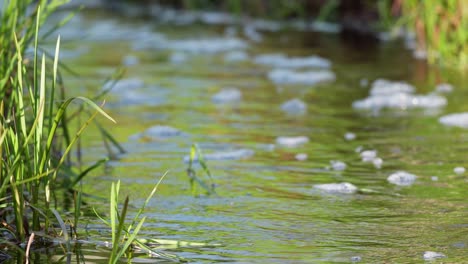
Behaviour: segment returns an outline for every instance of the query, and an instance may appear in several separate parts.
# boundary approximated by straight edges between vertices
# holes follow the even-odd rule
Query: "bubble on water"
[[[439,93],[451,93],[453,90],[453,86],[451,84],[445,83],[441,83],[436,86],[435,91]]]
[[[284,69],[276,69],[268,72],[268,78],[276,84],[294,84],[313,85],[324,82],[333,81],[337,78],[334,73],[330,71],[326,70],[316,71],[295,71]]]
[[[360,256],[353,256],[349,259],[353,262],[360,262],[362,259],[362,257]]]
[[[333,161],[330,161],[331,166],[333,170],[337,171],[341,171],[345,170],[347,166],[346,163],[345,163],[341,161],[331,160]]]
[[[308,159],[308,155],[305,153],[299,153],[295,155],[295,159],[299,161],[304,161]]]
[[[292,69],[301,68],[331,68],[331,62],[324,58],[318,56],[300,57],[288,57],[282,54],[274,53],[276,54],[269,54],[259,55],[255,57],[254,62],[257,64],[266,65],[278,68],[288,68]]]
[[[390,175],[387,179],[390,183],[400,186],[408,186],[412,185],[415,181],[417,177],[413,174],[403,171],[399,171]]]
[[[358,153],[359,153],[363,150],[363,146],[359,146],[355,148],[355,152]]]
[[[338,183],[322,184],[318,184],[313,186],[313,188],[329,193],[333,193],[350,194],[357,192],[358,188],[354,185],[350,183],[345,182],[343,183]]]
[[[301,100],[296,98],[297,99],[293,99],[286,102],[281,105],[281,109],[285,112],[292,115],[300,115],[305,114],[307,110],[307,106],[306,103]]]
[[[185,62],[188,58],[188,57],[185,53],[181,52],[175,52],[170,55],[169,60],[171,63],[178,64]]]
[[[425,251],[423,255],[423,259],[426,260],[433,260],[441,258],[447,258],[445,257],[447,256],[442,253],[440,253],[432,251]]]
[[[216,104],[231,103],[240,101],[242,97],[242,94],[240,90],[236,88],[225,88],[220,91],[214,95],[212,97],[212,102]]]
[[[380,169],[381,169],[383,162],[383,160],[381,158],[377,157],[373,159],[372,162],[375,168]]]
[[[139,60],[138,57],[132,55],[129,55],[125,56],[122,60],[122,64],[126,66],[133,66],[139,64]]]
[[[431,180],[434,181],[438,181],[439,180],[438,176],[431,176]]]
[[[377,151],[375,150],[364,150],[366,151],[362,151],[360,154],[361,157],[363,162],[372,162],[376,157],[377,159]]]
[[[356,139],[356,134],[351,132],[347,132],[346,134],[345,132],[344,138],[349,141]]]
[[[353,102],[352,106],[357,109],[379,110],[385,108],[389,108],[405,110],[408,109],[415,108],[438,109],[446,105],[447,101],[445,97],[436,94],[418,95],[413,94],[416,89],[411,85],[404,82],[395,82],[382,79],[379,79],[373,82],[369,97]]]
[[[276,139],[276,143],[279,145],[286,147],[297,147],[304,144],[309,142],[309,138],[305,136],[290,137],[282,136],[281,136]]]
[[[454,167],[454,171],[453,169],[454,173],[456,173],[457,175],[461,175],[465,173],[466,169],[463,167],[456,167],[455,169]]]
[[[243,51],[229,51],[231,52],[227,52],[224,56],[224,61],[227,62],[238,62],[245,61],[249,59],[249,57],[247,53]]]
[[[439,118],[439,122],[444,125],[448,126],[452,126],[464,128],[468,128],[468,112],[464,112],[462,113],[455,113],[446,115]]]

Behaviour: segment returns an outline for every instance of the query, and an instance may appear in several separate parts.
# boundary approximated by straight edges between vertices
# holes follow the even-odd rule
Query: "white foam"
[[[224,61],[227,62],[236,62],[245,61],[249,59],[249,57],[247,53],[243,51],[229,51],[231,52],[227,52],[224,56]]]
[[[377,159],[377,151],[375,150],[364,150],[366,151],[362,151],[360,154],[361,157],[363,162],[372,162],[376,157]]]
[[[429,261],[441,258],[447,258],[445,257],[447,256],[442,253],[435,252],[431,251],[425,251],[423,255],[423,259]]]
[[[356,139],[356,134],[351,132],[347,132],[346,134],[345,132],[344,138],[348,141],[350,141]]]
[[[277,84],[295,84],[310,85],[314,85],[318,83],[330,81],[334,81],[336,77],[333,72],[324,70],[320,71],[309,71],[301,72],[283,69],[276,69],[268,72],[268,78],[273,82]]]
[[[328,60],[318,56],[298,57],[288,57],[282,54],[275,54],[269,54],[259,55],[254,58],[254,62],[257,64],[266,65],[278,68],[289,68],[293,69],[298,68],[307,68],[305,67],[314,68],[330,68],[332,63]]]
[[[466,169],[463,167],[456,167],[455,169],[454,167],[454,171],[453,169],[454,173],[456,173],[457,175],[461,175],[465,173]]]
[[[313,188],[329,193],[333,193],[350,194],[354,193],[358,191],[358,188],[354,185],[350,183],[345,182],[343,183],[338,183],[322,184],[318,184],[313,186]]]
[[[238,102],[242,99],[242,94],[240,90],[236,88],[225,88],[220,91],[214,95],[212,97],[212,102],[217,104],[228,103]]]
[[[358,109],[364,109],[379,110],[385,108],[401,109],[404,110],[414,108],[418,108],[435,109],[440,108],[446,105],[447,101],[445,97],[436,94],[418,95],[413,94],[415,89],[412,85],[404,82],[395,82],[382,79],[379,79],[373,82],[369,97],[353,102],[352,107]]]
[[[455,113],[443,116],[439,118],[439,122],[444,125],[448,126],[452,126],[464,128],[468,128],[468,112],[464,112],[462,113]]]
[[[337,171],[341,171],[345,170],[347,166],[346,163],[345,163],[341,161],[331,160],[333,161],[330,161],[331,166],[333,170]]]
[[[276,139],[276,143],[281,146],[286,147],[291,147],[291,148],[300,146],[309,142],[309,138],[305,136],[289,137],[283,136],[281,136]]]
[[[390,175],[387,179],[390,183],[401,186],[408,186],[412,185],[415,181],[417,177],[413,174],[403,171],[399,171]]]
[[[295,159],[299,161],[304,161],[308,159],[308,155],[305,153],[299,153],[295,155]]]
[[[307,106],[306,103],[301,100],[296,98],[297,99],[292,99],[286,102],[281,105],[281,109],[285,112],[292,115],[298,115],[305,114],[307,110]]]

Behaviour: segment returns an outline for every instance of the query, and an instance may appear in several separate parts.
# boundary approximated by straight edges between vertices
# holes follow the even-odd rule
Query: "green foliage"
[[[23,242],[30,233],[44,229],[46,235],[53,215],[64,230],[64,223],[51,206],[52,193],[59,180],[59,176],[70,170],[70,151],[90,122],[99,114],[110,120],[116,122],[91,100],[83,97],[76,97],[59,101],[55,100],[58,83],[58,62],[60,46],[60,38],[58,38],[51,69],[46,67],[46,57],[43,53],[39,61],[38,34],[40,26],[55,9],[67,1],[10,1],[3,2],[0,29],[1,60],[0,71],[0,148],[0,197],[5,197],[1,201],[0,207],[5,208],[0,215],[4,227],[12,232],[17,242]],[[94,111],[79,128],[73,137],[69,135],[67,124],[66,112],[73,101],[81,101]],[[24,54],[29,45],[34,46],[32,63]],[[93,165],[77,176],[73,184],[96,166]],[[60,135],[64,135],[64,142]],[[32,222],[30,218],[32,210]]]
[[[201,187],[205,191],[206,195],[216,194],[215,185],[211,173],[205,160],[201,150],[197,144],[192,144],[190,151],[189,160],[189,164],[187,170],[187,175],[188,175],[192,193],[195,197],[200,194],[197,187]],[[195,162],[198,162],[209,179],[209,183],[208,183],[196,175],[196,170],[195,172],[194,166]]]
[[[464,69],[468,68],[468,2],[464,0],[408,0],[402,2],[403,21],[410,29],[416,33],[418,45],[418,49],[427,51],[428,62],[437,63],[446,66]]]
[[[147,197],[144,203],[129,223],[126,222],[126,218],[129,205],[129,198],[127,195],[120,211],[119,208],[120,181],[111,184],[110,205],[110,221],[108,221],[103,218],[95,211],[96,215],[108,226],[111,228],[112,236],[112,248],[111,255],[109,259],[109,263],[113,264],[118,262],[125,254],[130,262],[130,260],[133,247],[139,247],[154,256],[164,259],[174,261],[181,261],[175,256],[156,251],[147,246],[147,239],[138,239],[138,234],[142,226],[145,221],[146,217],[139,219],[149,202],[156,192],[160,184],[166,175],[164,174]]]

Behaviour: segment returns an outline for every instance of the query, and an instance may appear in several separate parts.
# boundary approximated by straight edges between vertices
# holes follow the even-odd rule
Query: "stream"
[[[126,70],[124,76],[107,95],[104,108],[118,123],[113,124],[98,116],[99,122],[108,129],[127,151],[83,180],[83,192],[103,199],[96,206],[105,216],[111,182],[121,180],[121,196],[129,195],[133,216],[162,175],[167,174],[145,212],[147,218],[139,237],[194,242],[192,245],[160,245],[157,250],[179,256],[193,263],[420,263],[433,260],[448,263],[468,262],[468,178],[462,167],[467,166],[468,131],[455,125],[464,120],[459,115],[446,124],[438,119],[446,115],[468,111],[467,78],[458,72],[427,66],[424,61],[414,59],[402,40],[380,41],[345,37],[328,28],[306,30],[298,28],[282,29],[275,22],[258,21],[251,27],[236,26],[220,16],[206,14],[205,21],[199,22],[189,16],[175,15],[152,21],[98,11],[88,10],[79,14],[61,30],[61,61],[82,76],[77,78],[66,72],[64,80],[70,95],[91,96],[111,86],[103,81],[121,66]],[[217,195],[192,195],[187,173],[189,149],[195,142],[201,149],[213,177]],[[89,164],[107,155],[98,130],[90,126],[83,140],[84,158]],[[87,231],[84,240],[104,242],[110,240],[110,232],[96,217],[88,216],[81,220]],[[111,250],[99,242],[81,245],[85,263],[107,263],[106,256]],[[133,263],[147,263],[161,261],[144,253],[136,253]],[[44,48],[54,50],[56,35],[50,37]],[[198,164],[195,169],[199,177],[208,180]]]

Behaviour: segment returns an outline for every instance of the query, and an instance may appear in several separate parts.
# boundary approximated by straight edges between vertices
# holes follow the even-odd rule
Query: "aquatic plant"
[[[119,207],[120,181],[116,183],[112,183],[111,188],[109,209],[109,216],[110,220],[105,220],[95,209],[95,214],[100,218],[102,222],[111,228],[112,236],[112,250],[109,259],[109,263],[112,264],[117,263],[125,255],[130,262],[133,253],[133,249],[137,247],[145,251],[152,256],[171,261],[182,261],[177,256],[157,251],[148,246],[150,240],[138,238],[138,234],[146,219],[146,216],[139,219],[149,202],[156,192],[160,184],[166,175],[166,172],[159,180],[135,215],[129,223],[126,219],[129,205],[129,196],[126,197],[120,211]],[[168,243],[168,241],[160,240],[159,243]]]
[[[188,162],[187,175],[188,175],[192,193],[195,196],[200,195],[198,188],[199,186],[204,190],[206,195],[216,194],[214,181],[212,176],[201,150],[197,144],[192,144],[191,148]],[[203,172],[207,175],[210,182],[208,183],[204,180],[197,176],[194,166],[196,162],[202,167]]]

